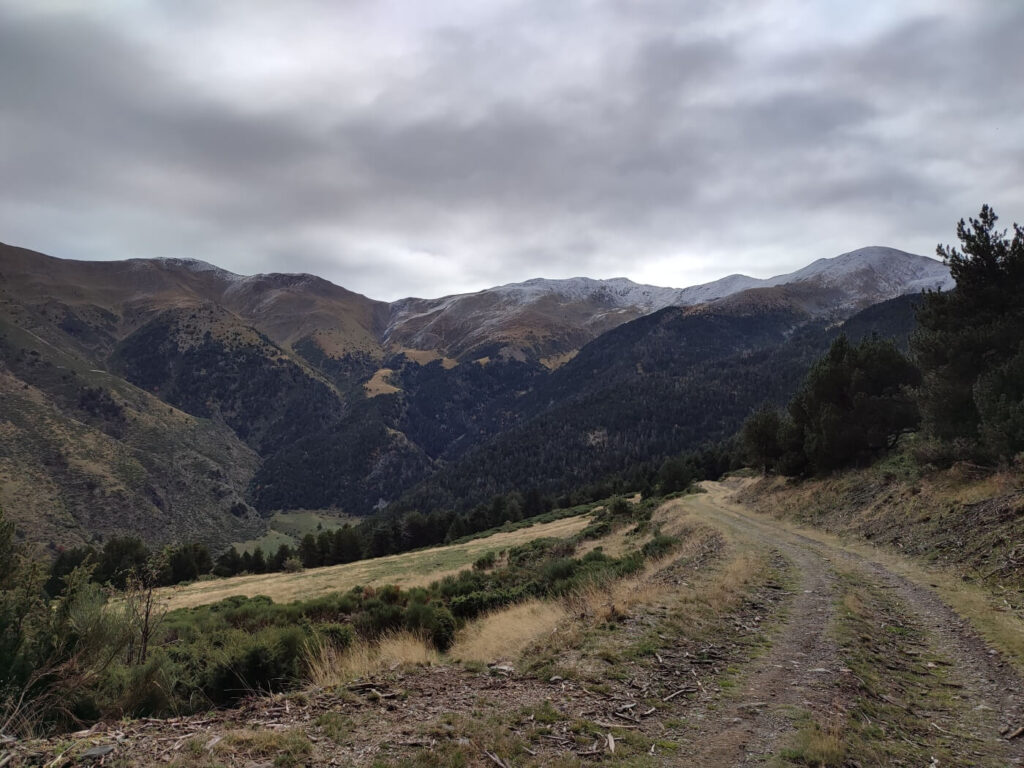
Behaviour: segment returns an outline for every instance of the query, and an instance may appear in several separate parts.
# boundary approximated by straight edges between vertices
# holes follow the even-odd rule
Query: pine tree
[[[892,448],[900,434],[917,428],[920,418],[910,389],[920,382],[920,373],[908,359],[902,355],[891,340],[869,339],[852,346],[844,336],[839,336],[825,355],[809,371],[800,389],[789,404],[790,415],[802,442],[803,451],[812,469],[818,473],[869,460],[881,452]]]
[[[780,437],[783,424],[783,420],[776,408],[765,405],[749,417],[744,424],[739,437],[748,461],[760,468],[765,476],[783,453]]]
[[[919,329],[912,338],[912,350],[923,373],[919,402],[927,432],[940,440],[956,444],[978,456],[1006,457],[1024,449],[1024,333],[1024,228],[1014,223],[1012,239],[996,229],[997,215],[987,204],[983,206],[977,219],[961,220],[956,227],[961,249],[939,245],[937,252],[949,266],[957,285],[954,291],[927,294],[918,312]]]

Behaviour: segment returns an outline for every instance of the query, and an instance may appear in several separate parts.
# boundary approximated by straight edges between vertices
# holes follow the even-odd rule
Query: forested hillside
[[[408,493],[395,506],[400,509],[470,508],[494,495],[532,488],[555,495],[641,464],[657,464],[678,453],[732,437],[749,413],[763,403],[782,404],[795,392],[808,369],[838,334],[846,333],[853,341],[876,334],[907,345],[919,296],[905,296],[864,310],[840,325],[799,315],[788,309],[736,316],[670,308],[616,329],[585,346],[576,358],[542,381],[534,392],[524,397],[523,424],[475,450]]]
[[[512,492],[547,498],[623,471],[647,473],[670,456],[727,438],[761,401],[783,403],[850,308],[947,278],[941,263],[889,249],[863,249],[766,281],[731,279],[680,291],[617,281],[533,281],[445,299],[379,303],[309,275],[239,276],[193,260],[70,262],[2,245],[0,311],[5,389],[3,409],[17,435],[0,464],[5,481],[0,497],[23,535],[55,547],[99,543],[116,534],[142,535],[151,545],[201,540],[218,550],[259,533],[274,510],[322,510],[365,516],[379,511],[464,512]],[[899,300],[847,321],[851,333],[878,328],[905,337],[912,321]],[[434,349],[408,348],[427,339],[437,341]]]

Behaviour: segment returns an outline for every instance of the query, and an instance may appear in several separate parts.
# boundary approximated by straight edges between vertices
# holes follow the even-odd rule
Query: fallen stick
[[[484,750],[484,754],[493,762],[500,768],[509,768],[509,766],[499,757],[495,754],[489,751]]]
[[[595,720],[594,723],[599,726],[604,728],[613,729],[635,729],[639,726],[604,722]]]
[[[680,695],[684,693],[691,693],[697,690],[694,688],[688,687],[684,687],[674,692],[663,698],[663,702],[667,702]]]
[[[1024,726],[1020,726],[1006,737],[1007,740],[1013,740],[1019,737],[1024,734]]]

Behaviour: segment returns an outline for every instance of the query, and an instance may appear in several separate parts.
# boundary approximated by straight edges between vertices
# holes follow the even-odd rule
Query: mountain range
[[[155,543],[193,539],[219,546],[261,533],[273,510],[332,508],[359,515],[390,507],[468,506],[528,484],[546,494],[725,436],[761,400],[785,398],[840,324],[866,325],[857,313],[892,299],[897,309],[876,313],[883,331],[913,316],[906,295],[953,286],[947,267],[932,259],[882,247],[862,248],[765,281],[736,274],[708,284],[679,289],[640,285],[625,279],[534,280],[435,299],[373,300],[311,275],[276,274],[243,276],[191,259],[74,262],[0,244],[0,502],[25,538],[60,547],[131,531]],[[727,396],[715,408],[706,406],[711,393]]]

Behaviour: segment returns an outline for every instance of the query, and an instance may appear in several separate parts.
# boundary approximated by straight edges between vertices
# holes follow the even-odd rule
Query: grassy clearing
[[[487,551],[507,548],[543,537],[568,538],[583,529],[589,520],[584,516],[575,516],[512,531],[500,532],[488,537],[457,544],[340,565],[313,569],[294,574],[282,573],[242,576],[219,580],[198,582],[186,586],[166,588],[160,591],[159,598],[172,610],[216,602],[235,595],[249,596],[266,595],[278,603],[294,602],[349,589],[356,586],[376,586],[391,584],[404,588],[422,586],[472,566],[473,562]]]
[[[401,391],[399,388],[391,383],[391,377],[394,373],[394,370],[389,368],[382,368],[375,372],[371,379],[364,383],[364,389],[367,397],[375,397],[380,395],[391,394]]]
[[[295,549],[306,534],[318,535],[321,531],[334,531],[346,523],[356,523],[357,519],[340,514],[332,514],[309,510],[294,510],[296,511],[277,512],[269,519],[269,530],[260,537],[236,543],[234,545],[239,552],[253,552],[258,546],[268,555],[274,553],[283,544]]]

